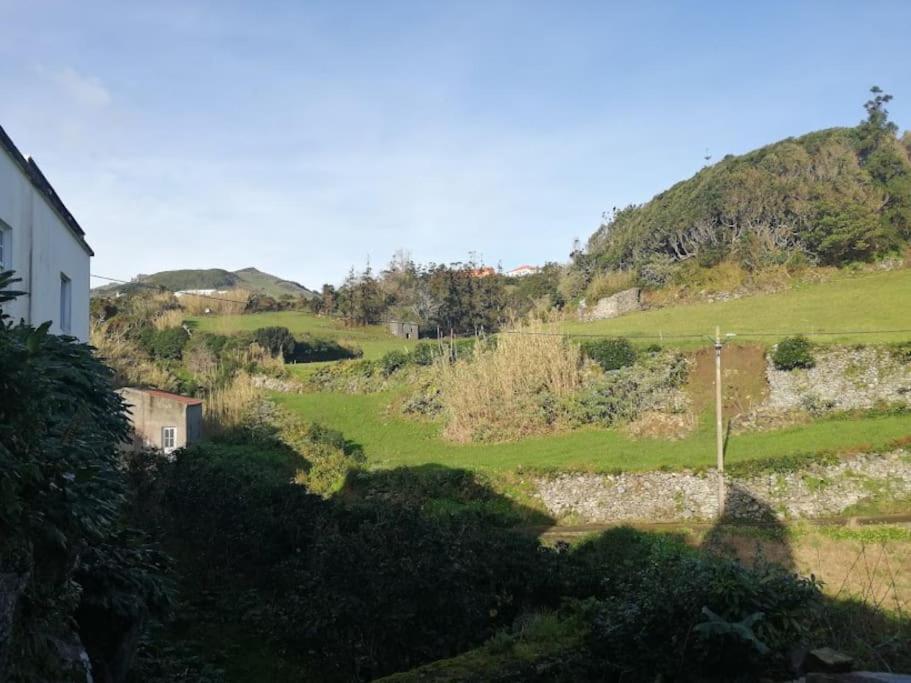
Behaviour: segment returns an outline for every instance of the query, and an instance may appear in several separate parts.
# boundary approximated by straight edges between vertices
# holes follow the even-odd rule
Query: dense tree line
[[[465,263],[417,265],[405,252],[399,251],[386,269],[376,275],[369,265],[360,273],[351,270],[341,286],[324,285],[319,297],[310,304],[316,312],[339,316],[354,325],[365,325],[393,319],[419,322],[423,336],[476,334],[495,331],[512,317],[523,316],[539,305],[546,309],[563,306],[564,300],[558,289],[562,268],[556,264],[548,264],[539,273],[522,278],[512,279],[472,261]]]
[[[857,127],[824,130],[773,144],[741,156],[729,156],[660,194],[647,203],[614,210],[588,242],[587,250],[574,252],[575,267],[591,275],[602,270],[634,270],[645,285],[662,285],[675,264],[692,258],[707,266],[725,259],[734,259],[750,270],[795,260],[832,265],[875,258],[897,249],[911,239],[911,137],[898,138],[898,127],[889,120],[886,105],[892,98],[874,86],[871,99],[865,105],[867,116]]]

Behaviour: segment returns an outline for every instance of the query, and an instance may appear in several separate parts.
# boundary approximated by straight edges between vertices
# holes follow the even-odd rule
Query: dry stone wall
[[[771,410],[814,409],[828,409],[841,410],[870,408],[879,403],[911,403],[911,364],[902,361],[886,348],[864,347],[860,348],[842,348],[814,353],[816,364],[814,368],[785,371],[776,370],[770,361],[767,371],[769,395],[766,405]]]
[[[851,506],[874,497],[897,498],[911,496],[911,454],[902,449],[884,454],[859,454],[836,464],[811,466],[802,470],[742,478],[729,477],[727,481],[726,514],[734,518],[759,521],[772,517],[781,519],[814,518],[840,515]],[[539,477],[535,482],[537,496],[555,519],[580,523],[642,522],[708,520],[717,516],[717,481],[714,469],[706,472],[637,472],[617,474],[565,473]]]
[[[598,320],[612,318],[641,309],[640,298],[640,288],[631,288],[600,299],[593,307],[580,306],[580,317],[585,320]]]

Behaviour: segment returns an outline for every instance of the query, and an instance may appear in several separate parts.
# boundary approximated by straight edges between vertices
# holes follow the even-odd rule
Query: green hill
[[[787,336],[800,333],[810,336],[815,343],[864,344],[903,342],[911,339],[911,323],[907,303],[911,298],[911,268],[885,272],[843,273],[825,282],[798,282],[791,289],[771,294],[759,294],[725,302],[678,305],[632,313],[617,318],[588,322],[564,322],[558,328],[567,334],[625,336],[642,342],[684,347],[704,346],[717,325],[723,332],[737,334],[737,339],[772,344]]]
[[[868,118],[855,128],[835,128],[787,139],[740,156],[730,155],[661,193],[645,204],[615,210],[591,237],[586,250],[575,255],[576,266],[592,277],[599,272],[613,270],[633,271],[642,285],[658,287],[673,279],[677,265],[692,258],[702,265],[712,265],[728,258],[751,270],[794,262],[839,265],[858,260],[870,260],[903,247],[911,238],[911,133],[900,139],[883,106],[890,99],[874,89],[874,98],[866,104]]]
[[[96,288],[92,292],[95,296],[110,294],[120,291],[129,292],[141,287],[156,286],[171,291],[202,289],[224,289],[241,288],[276,298],[288,295],[298,297],[312,298],[314,293],[299,283],[281,278],[261,271],[253,267],[232,271],[217,268],[207,269],[189,269],[164,271],[149,275],[140,275],[130,284],[114,284]]]

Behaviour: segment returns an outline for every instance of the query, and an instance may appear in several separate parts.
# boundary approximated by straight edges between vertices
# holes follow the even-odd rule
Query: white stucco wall
[[[29,294],[5,306],[4,310],[17,321],[21,318],[34,325],[52,320],[51,333],[60,334],[60,278],[62,273],[71,279],[71,324],[69,334],[87,342],[89,335],[89,277],[90,255],[44,196],[38,191],[5,149],[0,148],[0,222],[9,229],[12,255],[12,268],[22,281],[14,286]]]

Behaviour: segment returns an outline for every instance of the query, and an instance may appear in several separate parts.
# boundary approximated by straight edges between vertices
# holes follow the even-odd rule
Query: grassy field
[[[363,351],[365,358],[372,359],[380,357],[388,351],[406,349],[415,342],[393,337],[384,326],[379,325],[363,327],[346,327],[338,320],[296,311],[283,311],[243,315],[231,315],[203,316],[194,318],[199,330],[216,333],[227,334],[244,331],[253,331],[262,327],[275,326],[287,327],[296,336],[309,335],[315,337],[335,340],[344,345],[360,347]]]
[[[563,323],[562,328],[566,333],[620,335],[632,337],[641,335],[658,336],[666,335],[665,344],[690,348],[705,345],[705,339],[671,338],[675,335],[713,335],[716,324],[721,327],[723,333],[734,333],[745,340],[774,342],[782,337],[799,332],[811,335],[815,332],[848,330],[847,334],[813,336],[813,341],[823,343],[881,343],[911,339],[911,332],[895,333],[872,333],[879,330],[911,329],[911,269],[886,272],[846,275],[821,283],[798,284],[792,289],[774,294],[753,296],[727,302],[683,305],[630,314],[613,320]]]
[[[390,393],[359,395],[332,393],[275,394],[277,402],[305,418],[342,431],[347,438],[362,445],[370,465],[376,467],[412,466],[431,463],[461,468],[508,471],[521,467],[546,469],[621,470],[643,470],[664,467],[708,467],[714,463],[714,434],[709,420],[705,419],[693,434],[679,441],[629,438],[619,429],[587,429],[507,443],[458,445],[442,440],[438,424],[408,420],[393,414],[389,407],[395,396]],[[731,462],[824,450],[844,451],[854,448],[883,447],[895,439],[911,435],[911,415],[870,418],[829,420],[779,430],[731,436],[726,459]]]

